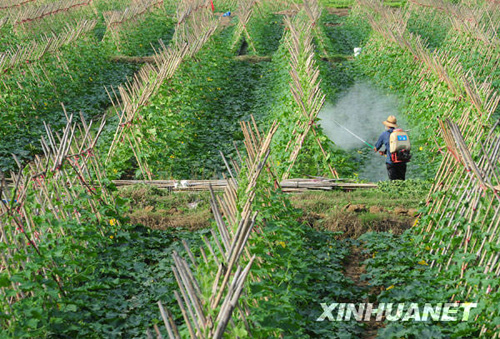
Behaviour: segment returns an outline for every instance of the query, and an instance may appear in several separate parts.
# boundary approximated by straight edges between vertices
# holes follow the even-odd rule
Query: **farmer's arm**
[[[375,145],[375,150],[377,151],[381,148],[384,143],[384,133],[382,133],[379,138]]]

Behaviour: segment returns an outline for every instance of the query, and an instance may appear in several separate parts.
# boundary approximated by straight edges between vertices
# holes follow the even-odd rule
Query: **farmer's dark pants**
[[[390,180],[405,180],[405,176],[407,164],[405,163],[391,163],[393,164],[386,163],[388,174]]]

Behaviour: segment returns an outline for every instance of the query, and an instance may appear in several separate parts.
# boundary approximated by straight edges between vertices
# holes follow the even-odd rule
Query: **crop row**
[[[162,255],[154,256],[155,240],[167,245],[173,244],[173,236],[145,232],[144,239],[137,240],[136,230],[125,226],[123,200],[114,197],[109,189],[110,183],[104,170],[97,141],[103,134],[106,124],[105,119],[97,128],[85,122],[83,113],[79,124],[69,115],[64,116],[67,123],[61,133],[57,133],[48,124],[44,124],[46,135],[40,142],[45,157],[38,157],[26,167],[18,161],[21,171],[13,175],[15,188],[11,189],[5,186],[3,174],[1,178],[0,225],[1,230],[2,266],[0,273],[0,285],[2,296],[1,308],[2,312],[1,322],[2,332],[17,337],[38,337],[57,333],[72,336],[99,334],[105,336],[127,329],[129,334],[138,337],[145,334],[138,331],[145,315],[140,313],[154,305],[151,299],[136,315],[129,314],[128,321],[117,326],[116,322],[120,317],[110,317],[111,312],[102,317],[93,305],[107,305],[117,312],[123,311],[124,300],[120,305],[111,303],[107,298],[115,290],[118,298],[123,298],[123,290],[131,297],[139,288],[147,290],[151,284],[133,284],[120,273],[112,263],[94,259],[98,257],[111,257],[113,261],[124,255],[120,251],[123,244],[131,245],[130,239],[134,238],[138,243],[145,244],[146,248],[132,247],[131,251],[145,251],[149,245],[152,252],[140,252],[159,261]],[[135,266],[122,271],[134,274],[134,279],[141,280],[145,274]],[[168,50],[156,57],[159,63],[168,59]],[[165,294],[165,290],[158,289],[157,296]],[[191,46],[185,50],[196,51],[196,46]],[[88,304],[88,298],[92,298],[96,303]],[[150,275],[159,280],[158,274],[154,275],[151,270]],[[65,326],[70,322],[80,326]],[[143,261],[135,265],[147,266]],[[130,311],[138,307],[126,306]],[[118,266],[129,264],[121,261]]]
[[[200,289],[199,299],[212,298],[213,303],[202,302],[203,309],[192,310],[197,314],[187,316],[177,309],[171,315],[183,335],[189,335],[188,321],[194,326],[190,329],[202,333],[242,335],[251,331],[256,337],[329,334],[332,330],[330,325],[310,321],[320,313],[319,303],[334,297],[352,298],[356,291],[341,272],[341,262],[347,251],[344,244],[336,242],[332,234],[315,231],[297,221],[300,217],[285,197],[275,190],[273,183],[278,181],[271,167],[265,165],[275,128],[268,138],[252,124],[246,123],[241,131],[248,153],[236,152],[232,170],[238,182],[223,200],[213,200],[214,207],[218,204],[230,229],[235,231],[240,215],[248,232],[248,221],[256,221],[252,235],[234,232],[234,239],[249,241],[248,245],[232,251],[219,250],[215,237],[209,237],[202,251],[199,240],[183,257],[166,258],[165,249],[175,249],[174,239],[180,236],[163,235],[126,226],[122,199],[113,197],[108,189],[112,187],[102,166],[109,140],[96,141],[98,136],[105,136],[105,123],[99,126],[97,136],[87,123],[81,132],[70,116],[60,140],[51,131],[41,144],[47,158],[39,159],[23,172],[12,195],[5,193],[2,197],[2,229],[8,236],[1,245],[8,252],[6,269],[0,273],[0,286],[11,302],[3,305],[2,327],[15,336],[42,336],[57,333],[75,337],[93,335],[112,336],[122,332],[132,337],[144,336],[144,324],[158,324],[162,312],[151,312],[156,300],[161,300],[165,308],[174,310],[175,302],[182,299],[181,305],[201,306],[192,296],[180,294],[177,301],[171,292],[174,281],[171,265],[175,265],[182,287],[194,287],[186,267],[188,261]],[[122,102],[115,107],[125,123],[133,119],[125,114],[132,113],[146,117],[148,98],[141,93],[155,94],[156,78],[169,73],[146,66],[137,78],[141,80],[120,91]],[[290,52],[288,57],[299,56],[293,68],[301,73],[295,84],[306,89],[311,83],[305,61],[310,54]],[[303,11],[296,21],[287,23],[290,29],[282,40],[289,43],[293,35],[310,22]],[[353,336],[361,331],[356,323],[335,325],[336,331]],[[250,284],[242,284],[248,271],[240,270],[237,275],[242,279],[233,279],[238,261],[242,268],[252,262],[252,278]],[[169,65],[169,48],[164,48],[155,58],[155,65]],[[234,267],[220,275],[219,283],[214,284],[212,272],[221,267]],[[246,305],[251,314],[245,317],[235,306],[240,290],[244,295],[238,303],[240,310]],[[310,46],[311,36],[299,34],[300,46]],[[243,260],[233,257],[231,266],[227,253],[242,254]],[[321,283],[326,273],[332,282],[325,286]],[[292,128],[301,112],[297,110],[292,120]],[[231,319],[233,309],[235,313],[232,324],[221,322]],[[218,218],[216,232],[223,232]],[[131,131],[123,129],[124,135],[135,136]],[[279,48],[286,50],[294,45],[288,44]],[[289,82],[294,78],[288,74],[284,79]],[[317,93],[317,83],[310,93]],[[222,245],[225,239],[217,237]],[[318,145],[313,137],[311,144]]]
[[[57,129],[64,125],[64,113],[61,107],[62,102],[70,113],[82,111],[88,119],[103,113],[111,103],[104,87],[117,86],[136,70],[137,66],[125,63],[118,63],[111,60],[119,53],[113,43],[107,43],[108,39],[102,40],[97,32],[103,28],[102,17],[98,22],[92,21],[88,24],[84,21],[73,29],[69,29],[64,33],[40,40],[34,32],[29,40],[22,32],[18,35],[21,42],[18,48],[2,55],[2,62],[7,62],[8,71],[0,76],[4,90],[0,99],[0,107],[7,113],[3,115],[0,130],[3,142],[0,150],[1,168],[5,171],[13,169],[15,165],[11,156],[13,152],[21,162],[30,159],[40,151],[39,139],[43,132],[43,120]],[[154,11],[149,14],[156,19],[146,26],[143,21],[138,21],[136,26],[130,25],[122,31],[124,35],[133,32],[133,37],[125,46],[124,53],[139,48],[144,55],[153,49],[149,44],[151,40],[160,37],[167,40],[171,38],[174,22],[165,16],[165,11],[160,15]],[[148,30],[150,34],[141,34]],[[79,13],[84,16],[89,13]],[[28,119],[31,123],[25,124]],[[13,126],[20,129],[16,131]],[[64,22],[64,18],[59,19]]]
[[[4,10],[22,6],[26,4],[37,0],[9,0],[11,1],[6,1],[0,8],[0,10]]]
[[[210,41],[218,26],[219,21],[212,17],[204,7],[195,6],[198,10],[191,12],[190,8],[186,8],[186,13],[190,13],[189,19],[185,21],[184,16],[181,12],[178,18],[179,24],[169,47],[163,47],[163,51],[159,54],[160,58],[155,62],[159,65],[147,65],[130,85],[121,86],[118,90],[120,97],[115,101],[117,105],[121,101],[120,106],[115,107],[119,117],[117,128],[112,140],[108,158],[115,174],[125,168],[134,169],[129,160],[134,159],[138,170],[136,174],[151,178],[153,172],[157,175],[157,162],[150,160],[154,154],[161,155],[161,161],[168,161],[165,155],[166,143],[173,143],[173,138],[162,139],[167,137],[166,133],[173,126],[164,120],[169,118],[155,101],[162,97],[162,92],[168,88],[163,84],[164,80],[174,77],[170,84],[177,78],[180,71],[192,62],[192,58],[204,49],[205,44]],[[148,140],[154,140],[157,147],[149,145]],[[184,135],[191,136],[190,132]],[[179,100],[183,97],[179,96]],[[151,103],[147,104],[151,99]]]
[[[94,29],[97,22],[95,21],[84,21],[67,30],[64,34],[51,36],[44,39],[43,43],[38,43],[37,41],[33,41],[24,46],[18,46],[18,48],[14,50],[10,49],[5,52],[0,54],[0,72],[5,73],[13,68],[22,64],[34,63],[41,60],[45,55],[56,51],[63,46],[67,45],[78,39],[82,35]]]
[[[253,92],[261,80],[260,75],[264,65],[238,60],[235,55],[234,41],[239,41],[243,30],[236,30],[231,24],[227,27],[222,27],[201,49],[195,58],[186,58],[170,81],[159,88],[158,94],[153,97],[151,102],[141,114],[144,118],[137,132],[141,140],[138,144],[141,149],[140,155],[157,177],[175,176],[190,177],[210,177],[221,170],[223,164],[217,152],[221,151],[229,158],[236,158],[233,141],[240,142],[242,138],[238,123],[239,119],[248,117],[254,100]],[[270,11],[263,7],[260,14],[249,17],[246,27],[259,40],[257,27],[263,28],[262,22],[272,20]],[[133,154],[119,150],[120,154],[115,160],[114,165],[118,175],[122,174],[124,169],[130,167],[128,160]],[[280,30],[274,30],[271,34],[280,34]],[[273,27],[279,25],[272,22]]]
[[[175,317],[160,307],[169,338],[174,338],[176,332],[191,337],[217,336],[219,325],[226,325],[225,311],[234,312],[233,321],[227,330],[231,335],[264,337],[289,336],[300,337],[336,334],[355,336],[362,332],[362,328],[353,322],[345,324],[313,323],[319,314],[318,303],[337,298],[355,299],[358,292],[352,283],[341,274],[341,262],[348,252],[345,245],[335,240],[331,234],[311,230],[300,223],[287,198],[274,189],[273,184],[286,173],[287,166],[278,167],[273,163],[281,150],[271,139],[278,137],[281,128],[293,128],[300,111],[290,121],[276,113],[277,119],[271,126],[268,134],[258,131],[256,123],[241,123],[247,152],[239,151],[237,160],[228,168],[233,178],[222,199],[213,200],[212,205],[216,221],[211,240],[206,239],[201,258],[192,257],[189,261],[178,260],[175,271],[179,272],[178,284],[183,298],[178,297],[179,306],[183,311],[183,325],[179,327]],[[302,52],[301,47],[310,44],[313,31],[305,29],[310,21],[303,10],[294,20],[286,22],[288,29],[283,39],[288,42],[296,37],[299,44],[285,47],[299,46],[298,51]],[[247,277],[249,287],[245,288],[240,301],[236,298],[229,304],[218,305],[221,296],[231,297],[241,281],[237,278],[245,265],[252,265],[251,275]],[[235,269],[236,261],[227,256],[236,248],[240,248],[240,269]],[[290,50],[291,57],[298,61],[308,53],[299,55]],[[230,287],[225,283],[232,270],[235,274]],[[304,82],[309,85],[308,72],[302,72]],[[246,238],[244,233],[252,230],[256,229]],[[329,283],[323,285],[325,276],[329,278]],[[290,67],[305,67],[299,63]],[[273,55],[273,64],[276,57],[279,51]],[[208,272],[218,272],[215,277]],[[295,141],[289,137],[288,142]]]
[[[368,17],[377,34],[371,37],[360,60],[366,73],[388,88],[399,92],[407,102],[405,112],[415,120],[422,141],[430,138],[436,146],[431,150],[431,145],[423,143],[421,147],[429,149],[428,155],[440,160],[439,167],[433,166],[436,173],[435,181],[419,224],[409,235],[408,255],[422,258],[421,266],[430,266],[429,277],[442,281],[446,288],[439,288],[436,294],[428,297],[435,302],[446,299],[456,302],[478,302],[478,309],[474,313],[475,324],[462,324],[454,329],[444,328],[435,328],[436,333],[451,335],[455,337],[484,335],[493,336],[498,325],[496,306],[498,295],[495,281],[498,270],[495,259],[498,254],[497,244],[496,215],[498,208],[496,169],[494,165],[498,156],[495,144],[498,137],[492,118],[497,110],[499,98],[496,89],[485,75],[491,71],[496,72],[496,66],[489,61],[491,52],[496,48],[480,40],[470,38],[463,32],[453,29],[445,23],[442,28],[437,21],[425,28],[412,21],[413,12],[390,12],[374,3],[365,3],[365,7],[371,7],[377,15]],[[431,40],[433,51],[429,49],[417,32],[422,32],[428,36],[434,36],[430,30],[449,30],[441,40]],[[390,325],[390,329],[401,335],[408,333],[423,333],[413,325],[403,326]],[[400,282],[384,295],[395,298],[407,287]],[[474,54],[465,53],[461,46],[456,45],[463,44],[476,46]],[[412,33],[405,30],[408,17],[411,24]],[[422,291],[412,298],[424,298],[427,292]],[[475,63],[476,67],[472,72],[464,71]]]

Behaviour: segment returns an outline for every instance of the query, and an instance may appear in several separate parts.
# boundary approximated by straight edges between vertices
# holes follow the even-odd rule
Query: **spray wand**
[[[355,134],[351,131],[333,119],[331,120],[334,122],[342,128],[348,132],[356,138],[364,143],[371,148],[374,149],[375,147]]]
[[[354,133],[345,127],[343,126],[335,120],[334,119],[330,119],[338,125],[356,138],[361,141],[372,149],[374,149],[376,150],[375,146],[372,145]],[[379,151],[379,154],[383,156],[385,156],[385,154],[384,153]]]

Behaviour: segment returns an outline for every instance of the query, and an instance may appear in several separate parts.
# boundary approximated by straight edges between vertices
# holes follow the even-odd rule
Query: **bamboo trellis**
[[[312,26],[312,30],[322,52],[325,57],[328,57],[327,41],[325,39],[325,32],[323,31],[323,27],[320,22],[320,20],[322,13],[322,9],[319,4],[317,0],[304,0],[304,10],[309,18]]]
[[[317,116],[325,101],[325,97],[320,88],[319,71],[314,59],[315,55],[312,40],[313,23],[302,19],[298,17],[293,21],[287,17],[284,21],[290,33],[288,42],[288,46],[291,56],[291,67],[290,74],[292,79],[291,90],[295,100],[300,108],[300,116],[297,121],[297,125],[285,150],[291,149],[288,167],[282,175],[282,180],[288,179],[299,154],[305,141],[311,129],[324,157],[328,156],[317,133],[314,126]],[[337,171],[328,164],[331,175],[335,178],[338,178]]]
[[[387,9],[374,1],[358,1],[380,15],[379,21],[369,15],[368,16],[373,28],[389,41],[394,42],[402,48],[410,52],[416,61],[420,61],[423,67],[414,71],[412,77],[419,79],[420,89],[416,89],[419,96],[427,92],[425,100],[438,109],[443,119],[450,118],[456,114],[458,103],[465,99],[469,107],[465,109],[461,115],[459,122],[460,127],[464,128],[471,120],[477,122],[462,130],[466,131],[466,138],[474,137],[484,125],[489,125],[488,118],[491,114],[492,105],[496,107],[496,101],[498,97],[495,93],[490,79],[486,75],[481,68],[466,73],[457,60],[458,56],[439,50],[431,53],[422,41],[419,36],[406,32],[406,25],[409,11],[404,16],[399,12]],[[457,100],[451,102],[447,99],[442,101],[435,96],[442,97],[448,95],[439,90],[439,81],[431,80],[429,75],[437,76],[439,80],[445,83],[449,89],[455,96]],[[475,44],[475,49],[483,52],[486,47],[485,56],[493,60],[495,53],[494,45]],[[476,74],[481,74],[485,80],[481,85],[477,85]],[[442,148],[434,138],[438,150],[442,153]],[[421,106],[416,105],[415,109],[422,110]],[[498,68],[499,65],[492,65],[493,69]],[[438,128],[438,135],[442,131]],[[436,99],[439,103],[434,104]]]
[[[139,2],[135,2],[130,6],[126,8],[122,11],[114,11],[104,12],[103,15],[106,23],[107,29],[106,33],[110,34],[118,50],[120,50],[120,45],[121,41],[119,32],[122,28],[122,24],[134,22],[141,18],[145,14],[149,11],[156,7],[163,5],[163,0],[143,0]]]
[[[0,6],[0,10],[9,10],[11,9],[20,7],[31,2],[37,1],[35,0],[4,0]]]
[[[185,57],[190,57],[198,52],[215,31],[218,25],[218,20],[207,14],[196,15],[200,12],[207,12],[206,8],[196,11],[189,11],[190,17],[182,16],[182,20],[176,29],[175,39],[168,48],[161,42],[161,51],[156,52],[154,64],[147,64],[134,76],[133,80],[126,84],[118,87],[117,92],[113,89],[113,95],[108,92],[116,113],[119,117],[119,123],[115,132],[113,140],[108,153],[108,160],[112,157],[119,143],[126,141],[133,152],[142,173],[149,181],[153,178],[146,161],[142,156],[141,141],[136,135],[142,119],[140,111],[157,91],[165,80],[171,78]]]
[[[80,38],[81,36],[95,28],[97,21],[93,20],[89,21],[85,20],[85,21],[80,22],[74,27],[67,26],[64,33],[58,35],[54,34],[44,37],[41,42],[33,41],[25,45],[12,49],[0,54],[0,75],[22,64],[31,63],[41,60],[47,54],[55,52],[61,47],[67,45]]]
[[[252,49],[255,54],[257,51],[254,44],[253,40],[250,35],[247,29],[247,26],[253,13],[253,8],[257,1],[255,0],[240,0],[238,8],[238,23],[234,33],[234,40],[231,48],[234,48],[241,39],[242,34],[246,35],[245,36],[245,40],[249,45]]]
[[[6,16],[1,18],[0,19],[0,28],[8,22],[8,17]]]
[[[109,29],[115,29],[115,27],[132,20],[135,20],[139,17],[144,14],[152,8],[163,4],[164,0],[143,0],[139,2],[134,2],[131,6],[126,8],[122,11],[115,11],[107,12],[103,13],[106,24]]]
[[[199,38],[210,32],[207,38],[211,36],[217,27],[219,20],[212,12],[208,1],[204,0],[184,0],[179,3],[177,10],[177,25],[172,40],[173,43],[179,45],[188,44],[190,51],[190,56],[195,55],[207,40]]]
[[[205,12],[209,7],[209,1],[205,0],[182,0],[178,3],[176,12],[177,18],[177,25],[179,26],[199,12],[201,13]]]
[[[47,135],[41,141],[44,157],[38,157],[17,173],[10,173],[14,183],[14,188],[8,188],[4,176],[0,172],[0,241],[6,245],[6,250],[0,254],[1,260],[0,271],[6,271],[9,277],[12,273],[24,267],[27,263],[15,257],[16,252],[27,253],[28,246],[34,250],[33,255],[44,256],[43,249],[39,245],[48,236],[65,237],[72,234],[71,228],[63,227],[61,221],[75,221],[79,223],[91,222],[75,207],[72,211],[64,207],[68,205],[74,205],[80,193],[86,192],[89,197],[86,205],[78,208],[86,208],[99,220],[106,218],[99,213],[100,205],[114,205],[114,199],[102,182],[105,174],[101,168],[101,163],[94,152],[96,144],[105,124],[104,119],[97,129],[93,129],[93,122],[87,123],[82,116],[79,125],[75,122],[73,116],[68,116],[67,124],[62,133],[56,133],[49,126],[45,125]],[[8,306],[20,299],[30,296],[34,292],[24,293],[17,282],[12,281],[10,288],[18,293],[14,296],[9,297],[2,312],[9,314]],[[52,267],[45,267],[39,273],[49,280],[54,280],[59,287],[61,295],[64,295],[64,281],[54,273]],[[35,222],[36,218],[51,215],[44,221],[51,225]],[[96,232],[102,233],[102,229],[96,228]],[[51,218],[59,222],[52,224]],[[28,261],[33,259],[28,255]]]
[[[476,39],[481,41],[486,44],[500,44],[498,37],[498,31],[500,27],[500,18],[498,15],[498,5],[492,4],[481,6],[469,7],[463,4],[455,4],[441,0],[432,1],[426,0],[410,0],[410,3],[420,7],[429,8],[446,13],[448,15],[454,29],[471,35]]]
[[[213,279],[210,298],[206,302],[202,300],[200,286],[187,261],[183,259],[174,251],[173,255],[175,264],[172,268],[181,293],[173,292],[178,303],[191,338],[222,338],[228,326],[232,326],[233,320],[233,310],[238,309],[237,316],[245,325],[246,329],[250,333],[250,327],[246,319],[249,310],[245,304],[238,299],[242,295],[245,281],[249,275],[251,267],[255,260],[255,255],[251,255],[246,245],[253,232],[257,215],[252,206],[256,195],[257,180],[265,166],[270,153],[270,147],[273,136],[279,126],[275,121],[265,137],[260,134],[253,120],[253,126],[249,123],[241,123],[245,138],[246,151],[247,155],[245,159],[240,158],[240,164],[233,163],[233,170],[228,164],[228,169],[230,173],[234,171],[237,178],[229,179],[223,197],[218,199],[211,190],[211,205],[215,220],[215,225],[211,232],[213,238],[211,242],[205,237],[205,247],[200,248],[205,266],[213,262],[217,267],[217,273]],[[180,338],[178,330],[172,315],[159,301],[159,307],[169,338]],[[245,174],[247,181],[247,187],[239,187],[241,169],[244,165],[248,168]],[[192,265],[196,267],[204,263],[197,263],[190,249],[184,244]],[[239,262],[245,262],[246,266],[242,268]],[[240,213],[237,205],[243,206]]]
[[[496,280],[500,274],[499,256],[497,248],[500,243],[500,233],[498,233],[500,206],[498,162],[500,158],[500,137],[496,130],[498,122],[491,128],[491,117],[498,107],[500,96],[488,81],[478,85],[472,72],[464,72],[456,57],[444,52],[430,52],[420,38],[406,31],[406,17],[397,11],[388,11],[379,4],[371,1],[359,1],[372,8],[380,17],[379,21],[369,16],[373,28],[385,37],[413,55],[414,59],[420,61],[426,68],[422,73],[431,72],[439,77],[456,97],[466,100],[468,108],[458,114],[455,106],[449,106],[445,117],[458,117],[456,123],[446,118],[440,122],[440,132],[446,145],[443,159],[428,197],[428,215],[432,217],[422,228],[424,243],[430,245],[426,248],[439,259],[432,261],[431,266],[435,266],[444,273],[467,255],[473,255],[473,260],[459,264],[460,272],[455,287],[459,291],[452,300],[476,300],[480,297],[498,290],[487,281]],[[482,336],[490,331],[498,337],[499,328],[493,328],[487,325],[489,315],[485,315],[486,323],[481,329]],[[468,285],[465,276],[477,276],[481,282],[475,286]],[[475,272],[472,267],[479,267],[482,273]],[[428,90],[429,84],[423,84]]]
[[[476,67],[472,70],[476,78],[481,78],[490,81],[491,75],[497,71],[500,66],[497,61],[498,55],[500,51],[500,40],[497,34],[500,23],[500,14],[499,7],[485,6],[466,7],[465,5],[459,5],[437,2],[441,7],[436,8],[444,14],[436,13],[436,9],[430,3],[423,8],[432,7],[431,14],[434,15],[438,14],[439,20],[445,20],[450,19],[452,23],[452,29],[448,32],[447,45],[460,47],[457,52],[452,47],[451,52],[455,54],[454,58],[460,57],[464,53],[481,56],[482,60],[482,67]],[[419,6],[418,10],[422,10]]]
[[[92,0],[62,0],[56,2],[48,3],[41,6],[30,6],[23,8],[9,19],[13,26],[21,25],[33,22],[58,13],[65,12],[81,7],[88,6],[92,3]]]
[[[430,264],[446,272],[459,256],[474,255],[474,261],[461,264],[460,279],[455,286],[460,292],[455,295],[454,300],[476,300],[482,295],[486,295],[499,290],[491,285],[490,281],[500,278],[500,265],[498,247],[500,243],[500,170],[498,166],[500,159],[500,136],[497,129],[499,122],[489,131],[476,136],[477,140],[468,144],[457,124],[447,120],[441,123],[444,138],[448,149],[431,192],[442,192],[442,198],[433,199],[431,193],[427,199],[430,206],[429,214],[435,216],[436,221],[428,224],[423,230],[426,236],[424,241],[434,248],[431,252],[439,255],[440,261],[434,261]],[[463,279],[465,275],[478,277],[482,283],[475,286],[470,285]],[[498,336],[499,327],[493,328],[483,325],[480,333],[484,335],[490,329]],[[442,236],[442,230],[450,230],[446,237]],[[476,273],[474,267],[479,267],[481,271]],[[492,314],[491,319],[496,315]]]
[[[464,98],[474,106],[476,110],[475,115],[481,118],[475,126],[475,128],[480,128],[482,124],[487,124],[487,119],[483,118],[489,116],[487,112],[489,106],[482,106],[481,98],[490,99],[494,92],[489,81],[485,81],[482,85],[478,86],[475,80],[475,74],[471,71],[465,72],[462,66],[457,60],[457,56],[452,56],[447,52],[437,51],[431,52],[419,36],[409,33],[406,29],[407,21],[409,17],[409,12],[404,16],[401,11],[391,10],[372,0],[358,0],[358,2],[370,8],[380,15],[379,21],[369,14],[368,18],[373,28],[388,40],[396,43],[402,48],[408,51],[427,68],[428,71],[438,76],[440,80],[444,82],[457,98]],[[472,136],[475,131],[469,131]]]

